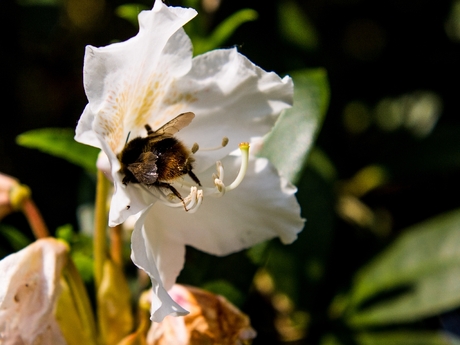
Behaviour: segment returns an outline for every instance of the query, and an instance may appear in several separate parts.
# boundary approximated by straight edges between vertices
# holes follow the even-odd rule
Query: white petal
[[[113,182],[113,178],[111,172],[111,165],[109,160],[106,154],[102,151],[101,151],[98,156],[96,164],[98,170],[102,171],[107,178],[108,179],[112,182]]]
[[[156,1],[152,11],[144,11],[139,15],[140,29],[138,35],[126,41],[99,48],[90,46],[86,48],[84,68],[84,84],[89,103],[77,126],[76,135],[76,140],[100,147],[94,141],[93,131],[102,136],[114,152],[119,152],[126,139],[128,132],[133,131],[132,135],[137,136],[141,134],[143,127],[156,112],[163,100],[170,79],[179,77],[188,72],[191,66],[191,45],[190,41],[181,27],[196,15],[196,11],[192,9],[176,8],[166,6],[160,1]]]
[[[111,151],[106,142],[100,139],[101,146],[106,155],[107,160],[110,162],[111,168],[111,179],[114,184],[114,191],[109,212],[109,226],[115,226],[124,222],[127,218],[140,212],[157,200],[147,189],[138,184],[128,184],[127,186],[123,185],[120,171],[120,164],[114,153]],[[105,174],[106,163],[101,167]],[[102,163],[105,159],[101,159]]]
[[[94,118],[94,113],[90,109],[90,104],[87,104],[79,120],[77,125],[76,130],[75,140],[81,143],[92,146],[96,147],[101,148],[101,146],[96,134],[92,129]]]
[[[131,257],[133,262],[140,268],[146,271],[151,278],[153,294],[152,298],[151,315],[152,321],[161,322],[165,316],[169,315],[178,316],[186,315],[188,312],[179,305],[169,296],[165,287],[171,288],[172,284],[168,277],[166,287],[163,283],[162,277],[157,267],[161,267],[173,276],[177,276],[184,263],[185,247],[179,243],[171,241],[164,236],[167,229],[156,228],[154,224],[147,223],[147,227],[144,226],[145,216],[151,210],[149,208],[143,212],[137,222],[132,235],[132,252]]]
[[[281,111],[291,106],[293,101],[293,84],[291,78],[287,77],[281,79],[276,73],[264,71],[234,49],[216,50],[197,57],[193,59],[193,66],[189,73],[176,82],[179,92],[192,92],[193,100],[185,110],[194,112],[196,116],[193,122],[176,136],[191,146],[195,141],[202,147],[214,147],[220,144],[223,137],[229,137],[229,144],[223,149],[204,153],[199,150],[196,154],[196,171],[201,172],[238,147],[239,142],[248,142],[254,137],[262,136],[270,131]]]
[[[55,303],[60,293],[60,287],[59,283],[62,270],[67,261],[67,246],[61,242],[51,238],[39,240],[20,251],[10,255],[0,261],[0,340],[1,344],[66,344],[54,316]]]
[[[154,204],[146,215],[145,220],[146,245],[150,247],[161,260],[156,262],[155,269],[159,270],[164,282],[170,283],[175,281],[183,263],[182,251],[178,254],[179,248],[189,245],[209,253],[217,255],[225,255],[251,246],[257,243],[276,237],[280,237],[281,241],[286,244],[293,242],[303,227],[304,221],[300,216],[300,207],[295,198],[296,188],[280,177],[271,164],[265,158],[259,158],[251,161],[247,174],[241,185],[220,198],[206,197],[197,212],[192,214],[186,212],[181,208],[171,208],[159,203]],[[230,179],[236,175],[240,165],[238,157],[230,156],[223,160],[226,178]],[[147,261],[141,268],[149,269]],[[133,252],[139,248],[133,246]]]

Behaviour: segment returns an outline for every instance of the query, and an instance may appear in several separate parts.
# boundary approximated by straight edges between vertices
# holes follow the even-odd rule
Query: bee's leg
[[[182,201],[185,211],[188,211],[184,200],[181,195],[178,191],[176,191],[178,190],[168,183],[162,182],[158,182],[158,180],[155,184],[156,186],[161,188],[165,188],[169,189],[172,193]]]
[[[147,124],[146,123],[145,127],[147,131],[148,135],[150,135],[154,133],[151,127]]]
[[[201,186],[201,184],[197,176],[193,173],[191,169],[190,168],[187,172],[187,173],[192,179],[192,180],[200,186]]]

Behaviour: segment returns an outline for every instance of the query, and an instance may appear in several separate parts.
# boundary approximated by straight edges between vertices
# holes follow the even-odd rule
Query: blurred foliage
[[[82,232],[75,232],[71,224],[67,224],[59,227],[56,231],[55,237],[68,243],[71,249],[70,254],[73,261],[83,281],[88,285],[93,283],[94,275],[92,253],[93,255],[93,248],[92,237]]]
[[[306,226],[296,242],[286,247],[275,241],[263,243],[245,252],[217,258],[187,247],[187,261],[178,281],[223,294],[249,314],[259,336],[253,344],[389,345],[459,344],[460,329],[460,259],[459,254],[460,203],[455,193],[460,187],[460,135],[458,91],[454,86],[460,76],[459,1],[434,2],[405,0],[387,2],[274,0],[261,2],[192,0],[169,2],[197,8],[199,14],[186,28],[194,43],[194,55],[219,47],[235,46],[262,68],[293,76],[295,84],[295,105],[281,116],[260,154],[269,157],[285,177],[296,184]],[[74,128],[86,103],[81,76],[84,46],[90,44],[98,46],[129,38],[137,32],[136,13],[152,6],[151,1],[140,1],[136,4],[107,0],[78,1],[7,0],[2,3],[3,24],[8,51],[1,72],[8,87],[2,95],[5,104],[10,105],[8,126],[0,126],[0,171],[19,178],[32,188],[36,200],[52,230],[60,227],[56,235],[70,243],[72,257],[86,284],[92,282],[91,240],[78,221],[77,206],[88,202],[87,191],[93,187],[80,167],[93,173],[97,150],[73,142],[73,131],[55,128]],[[22,220],[12,214],[0,226],[0,255],[19,250],[33,239],[20,232]],[[126,268],[134,278],[132,265]]]
[[[290,74],[293,78],[295,90],[294,93],[294,103],[292,108],[285,111],[280,117],[272,131],[265,139],[260,155],[269,159],[277,168],[283,176],[293,183],[297,183],[308,157],[309,151],[312,147],[320,128],[327,110],[329,99],[329,89],[326,72],[322,69],[317,69],[313,70],[308,70],[294,71]]]
[[[72,163],[80,166],[89,172],[96,173],[96,160],[100,150],[93,147],[76,142],[73,138],[74,138],[75,133],[74,129],[65,129],[45,128],[30,131],[23,133],[17,137],[17,143],[22,146],[26,147],[39,149],[44,152],[67,160]]]

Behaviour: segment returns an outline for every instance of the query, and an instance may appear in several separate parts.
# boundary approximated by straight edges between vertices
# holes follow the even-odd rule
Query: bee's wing
[[[189,125],[195,116],[194,112],[187,112],[180,114],[157,130],[149,134],[149,136],[156,136],[167,135],[172,136],[183,128]]]
[[[158,175],[156,162],[158,157],[151,152],[143,152],[139,157],[137,161],[128,165],[127,167],[138,181],[143,184],[150,185],[157,181]]]

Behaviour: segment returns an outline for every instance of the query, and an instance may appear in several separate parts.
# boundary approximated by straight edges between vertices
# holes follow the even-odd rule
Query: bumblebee
[[[124,175],[122,182],[125,186],[129,183],[139,183],[151,187],[169,189],[174,195],[180,199],[186,209],[184,200],[179,192],[170,184],[184,175],[188,175],[197,185],[202,186],[199,180],[193,172],[193,152],[173,135],[183,128],[189,125],[195,116],[193,112],[186,112],[179,115],[155,131],[147,124],[145,126],[147,133],[147,137],[137,137],[126,143],[125,147],[117,156],[120,162],[121,166],[120,172]]]

